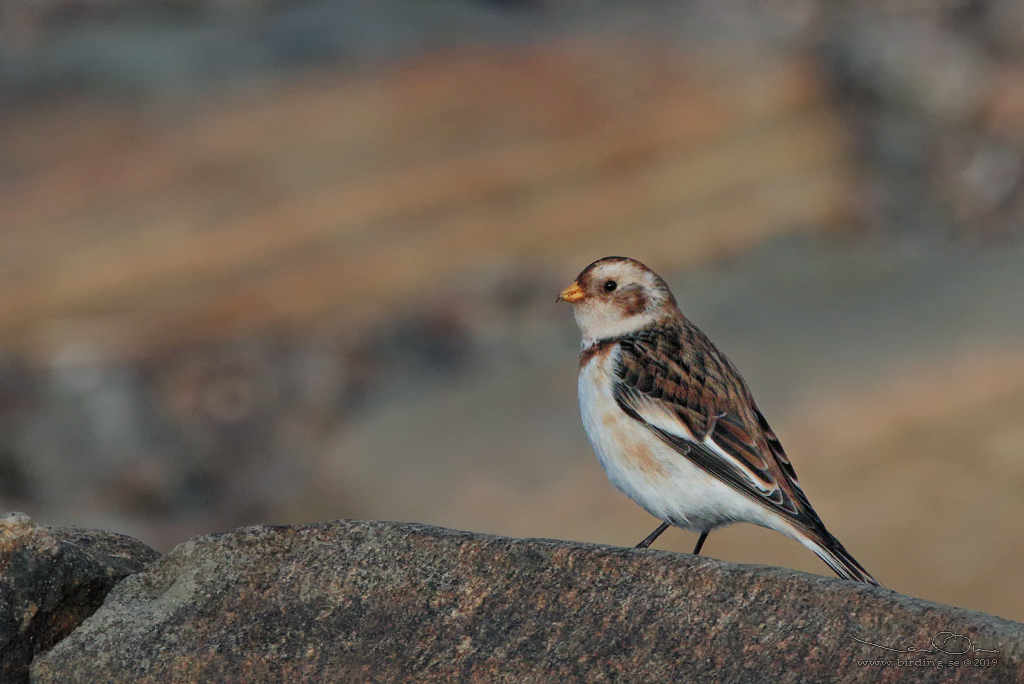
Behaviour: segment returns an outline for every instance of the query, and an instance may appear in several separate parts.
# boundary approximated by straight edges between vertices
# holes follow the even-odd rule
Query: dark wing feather
[[[614,398],[623,411],[701,469],[793,523],[812,541],[815,553],[843,578],[879,585],[826,528],[812,508],[779,441],[758,408],[737,370],[697,328],[683,318],[678,321],[646,329],[619,340],[619,352],[613,385]]]
[[[820,532],[824,528],[797,482],[796,475],[779,442],[756,406],[746,385],[732,365],[699,329],[684,319],[679,323],[666,324],[642,330],[621,340],[614,387],[615,400],[625,413],[644,424],[661,439],[699,467],[745,495],[775,511],[803,528]],[[677,417],[686,430],[673,430],[657,417],[667,415]],[[707,437],[730,458],[725,458],[702,442]]]

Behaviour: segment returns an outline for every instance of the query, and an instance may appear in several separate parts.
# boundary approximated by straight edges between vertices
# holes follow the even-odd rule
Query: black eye
[[[603,287],[606,292],[610,292],[614,291],[617,287],[616,281],[610,280],[604,283]]]

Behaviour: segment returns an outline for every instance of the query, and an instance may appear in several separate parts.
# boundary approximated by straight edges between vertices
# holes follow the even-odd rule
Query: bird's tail
[[[822,526],[821,530],[811,531],[800,530],[796,538],[826,563],[839,576],[846,579],[881,587],[882,585],[870,575],[858,561],[845,549],[841,543]]]

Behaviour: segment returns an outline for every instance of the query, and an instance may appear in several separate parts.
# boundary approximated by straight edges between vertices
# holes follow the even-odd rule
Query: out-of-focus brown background
[[[592,259],[615,253],[639,258],[666,276],[685,310],[739,365],[789,452],[809,496],[830,528],[887,587],[916,596],[1024,620],[1024,141],[1024,2],[726,1],[613,3],[203,0],[52,0],[2,4],[0,34],[0,509],[22,509],[40,521],[118,529],[164,550],[189,536],[251,523],[290,523],[339,518],[411,520],[491,533],[634,545],[657,524],[608,484],[581,431],[575,394],[577,330],[554,296]],[[704,552],[735,562],[778,564],[827,575],[827,568],[796,543],[750,525],[715,532]],[[688,552],[694,536],[671,530],[657,546]]]

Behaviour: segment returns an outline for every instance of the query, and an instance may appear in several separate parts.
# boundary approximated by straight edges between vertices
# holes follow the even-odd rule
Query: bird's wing
[[[612,388],[616,402],[627,415],[643,424],[662,440],[703,470],[802,528],[816,531],[825,528],[811,507],[779,442],[751,398],[750,392],[734,367],[695,326],[684,320],[682,324],[646,329],[620,340]]]

